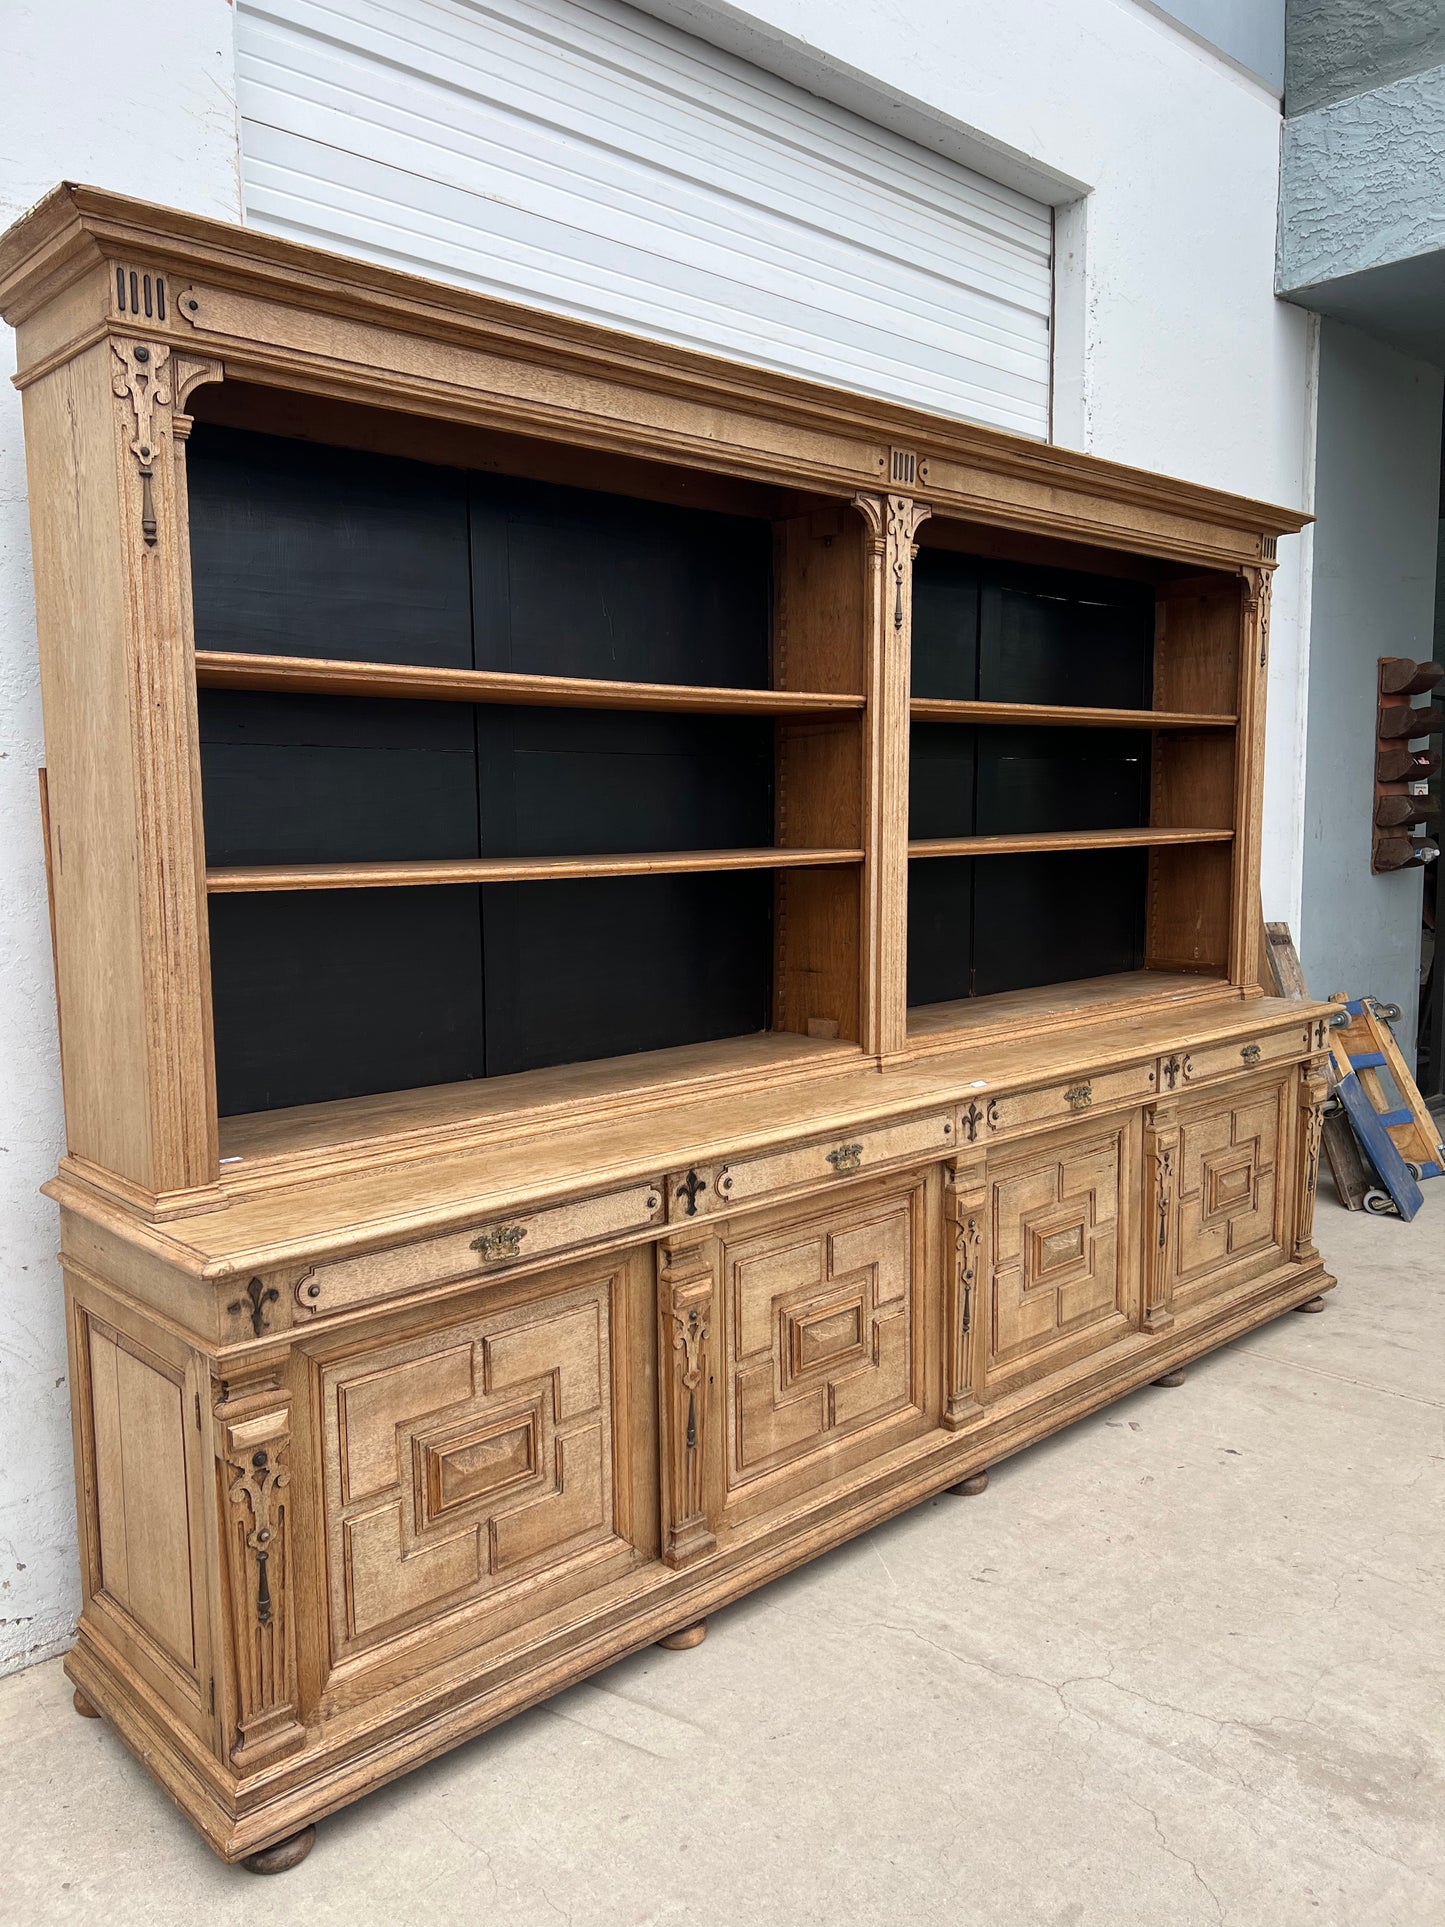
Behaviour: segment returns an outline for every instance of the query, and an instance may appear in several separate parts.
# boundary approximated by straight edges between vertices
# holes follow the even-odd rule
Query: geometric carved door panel
[[[328,1551],[335,1658],[421,1620],[471,1605],[526,1577],[567,1574],[625,1546],[615,1529],[609,1316],[616,1277],[604,1273],[581,1286],[332,1363],[321,1373]]]
[[[1256,1085],[1247,1097],[1216,1098],[1212,1103],[1180,1111],[1179,1172],[1173,1270],[1176,1299],[1201,1284],[1214,1284],[1216,1274],[1247,1259],[1260,1260],[1259,1269],[1279,1260],[1282,1235],[1278,1173],[1286,1083],[1274,1080],[1261,1089]]]
[[[1127,1207],[1135,1192],[1137,1118],[1130,1116],[1109,1127],[1067,1133],[1033,1145],[1012,1164],[989,1165],[989,1245],[984,1362],[984,1392],[995,1395],[1005,1383],[1059,1367],[1123,1334],[1129,1324],[1138,1271],[1133,1256],[1133,1212]]]
[[[840,1200],[825,1217],[788,1221],[746,1237],[725,1238],[722,1257],[727,1397],[726,1485],[730,1493],[784,1467],[799,1468],[811,1484],[849,1435],[896,1414],[914,1431],[925,1400],[918,1330],[923,1283],[926,1185],[914,1177],[904,1189],[846,1205]]]

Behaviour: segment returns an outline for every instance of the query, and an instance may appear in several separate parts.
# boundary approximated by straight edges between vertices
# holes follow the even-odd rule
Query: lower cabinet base
[[[307,1729],[304,1743],[242,1778],[231,1772],[167,1707],[106,1636],[103,1621],[86,1614],[65,1666],[78,1698],[100,1713],[225,1861],[248,1861],[272,1847],[277,1870],[303,1856],[286,1857],[293,1840],[326,1815],[612,1662],[652,1644],[683,1645],[708,1614],[834,1546],[945,1490],[970,1487],[997,1462],[1284,1312],[1309,1307],[1335,1283],[1316,1260],[1281,1266],[1213,1300],[1193,1305],[1162,1332],[1130,1331],[1105,1351],[979,1407],[958,1430],[935,1429],[852,1469],[781,1516],[741,1530],[723,1546],[682,1571],[649,1562],[599,1600],[579,1598],[564,1626],[500,1661],[458,1655],[416,1684],[403,1713],[391,1708],[369,1715],[364,1705]]]

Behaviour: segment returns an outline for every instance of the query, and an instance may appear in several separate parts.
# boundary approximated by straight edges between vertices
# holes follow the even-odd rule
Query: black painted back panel
[[[472,707],[466,705],[213,690],[199,691],[199,723],[207,857],[211,865],[454,858],[478,855],[476,749]]]
[[[766,1029],[770,1024],[772,876],[766,871],[488,885],[483,892],[488,1030],[487,1071],[490,1075],[720,1038]]]
[[[1132,970],[1142,966],[1148,854],[1144,849],[988,856],[977,860],[974,889],[973,994],[981,995]]]
[[[188,452],[198,647],[604,677],[767,687],[769,678],[771,536],[767,524],[323,448],[198,424]],[[772,877],[755,874],[239,896],[212,900],[215,1047],[223,1115],[692,1042],[764,1028],[770,1023]],[[223,864],[599,853],[767,845],[773,841],[773,725],[756,720],[202,691],[201,750],[208,863]]]
[[[221,1116],[478,1077],[485,1068],[479,892],[474,886],[216,896],[209,902],[219,1109]]]
[[[1139,708],[1152,700],[1153,593],[1145,584],[988,562],[924,549],[915,568],[912,694],[921,697]],[[1143,962],[1146,853],[1123,851],[917,859],[910,865],[908,1000],[916,1005],[1138,968]],[[1150,738],[1147,731],[917,722],[911,732],[910,835],[919,839],[1139,827],[1149,822]]]
[[[487,856],[585,854],[758,846],[772,843],[773,725],[766,719],[640,713],[479,707],[476,713],[480,764],[483,851]]]
[[[755,520],[531,482],[474,476],[470,487],[477,668],[530,673],[765,689],[770,683],[771,529]]]
[[[460,668],[472,667],[467,479],[461,471],[197,423],[186,448],[195,631],[197,648]]]

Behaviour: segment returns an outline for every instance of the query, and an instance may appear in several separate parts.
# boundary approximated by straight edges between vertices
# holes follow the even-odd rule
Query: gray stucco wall
[[[1291,117],[1445,62],[1445,9],[1438,0],[1288,0],[1285,67],[1285,110]]]
[[[1285,30],[1286,0],[1159,0],[1154,10],[1168,15],[1231,58],[1279,93],[1285,86]]]
[[[1373,740],[1377,658],[1384,653],[1429,658],[1433,644],[1442,386],[1440,372],[1328,318],[1321,328],[1316,505],[1308,708],[1301,958],[1312,993],[1370,993],[1401,1004],[1405,1014],[1396,1031],[1408,1057],[1414,1053],[1423,873],[1417,869],[1379,877],[1370,874]]]
[[[1429,254],[1445,246],[1445,199],[1440,184],[1445,175],[1445,65],[1439,65],[1286,121],[1282,157],[1277,288],[1281,294],[1307,290],[1334,279]]]

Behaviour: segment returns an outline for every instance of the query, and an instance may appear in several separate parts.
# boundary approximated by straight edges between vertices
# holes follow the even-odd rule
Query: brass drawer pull
[[[1090,1107],[1092,1100],[1092,1082],[1084,1082],[1069,1088],[1062,1095],[1072,1111],[1079,1112]]]
[[[840,1174],[859,1170],[862,1161],[863,1147],[861,1143],[853,1143],[841,1146],[828,1154],[826,1160],[833,1169]]]
[[[1256,1043],[1250,1043],[1241,1048],[1241,1057],[1244,1063],[1251,1066],[1259,1062],[1262,1055],[1262,1050],[1260,1045]]]
[[[498,1262],[515,1260],[520,1254],[521,1243],[527,1234],[525,1225],[513,1224],[488,1229],[472,1240],[470,1248],[478,1252],[485,1262]]]

